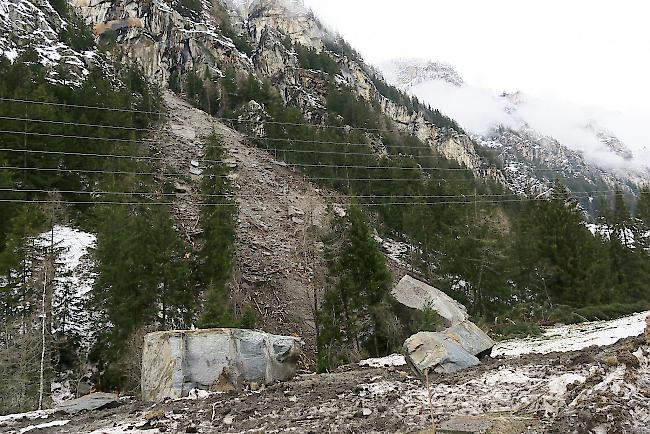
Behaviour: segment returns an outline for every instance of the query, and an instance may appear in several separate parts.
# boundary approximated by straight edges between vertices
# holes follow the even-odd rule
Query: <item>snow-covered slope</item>
[[[52,7],[47,0],[0,0],[0,54],[12,61],[28,47],[35,50],[38,56],[38,61],[51,68],[49,78],[54,81],[59,81],[74,84],[79,83],[88,72],[87,65],[92,62],[97,53],[93,51],[78,52],[62,41],[61,34],[69,25]],[[66,66],[66,76],[61,76],[57,68],[62,65]]]
[[[464,82],[460,75],[454,70],[452,66],[444,63],[435,62],[431,62],[421,59],[398,59],[381,64],[381,69],[385,79],[389,82],[403,89],[409,89],[426,82],[435,81],[440,81],[445,82],[457,87],[463,86]]]
[[[449,65],[419,60],[400,59],[383,63],[379,67],[387,81],[456,119],[482,147],[492,150],[505,169],[508,183],[517,192],[540,193],[545,191],[557,177],[563,179],[573,191],[597,191],[613,189],[634,192],[638,186],[650,180],[650,155],[647,148],[650,143],[650,135],[644,139],[635,128],[622,124],[621,115],[576,107],[564,102],[537,99],[519,92],[511,94],[500,94],[468,84]]]
[[[86,346],[90,343],[88,338],[90,334],[88,312],[85,305],[92,289],[96,276],[92,269],[91,251],[96,247],[96,235],[66,226],[56,225],[53,229],[38,236],[35,240],[35,246],[45,252],[55,252],[55,281],[53,299],[53,307],[54,318],[53,331],[77,335],[83,337],[82,341]]]

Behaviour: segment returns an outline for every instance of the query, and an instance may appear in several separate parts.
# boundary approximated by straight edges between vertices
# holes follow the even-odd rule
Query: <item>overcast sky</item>
[[[338,31],[372,64],[395,57],[417,57],[447,62],[453,65],[468,83],[498,91],[521,90],[535,96],[559,98],[584,106],[650,115],[650,57],[647,50],[650,39],[650,0],[640,0],[431,0],[304,0],[326,24]]]

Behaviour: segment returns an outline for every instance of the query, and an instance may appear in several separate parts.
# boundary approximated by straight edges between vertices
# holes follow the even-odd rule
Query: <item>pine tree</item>
[[[206,289],[204,306],[199,325],[204,328],[215,327],[230,327],[239,325],[231,302],[230,293],[227,283],[231,275],[232,259],[234,253],[236,206],[231,197],[232,191],[227,177],[228,169],[222,161],[225,155],[225,151],[221,138],[214,134],[206,140],[206,160],[215,161],[207,166],[203,173],[201,188],[209,205],[203,206],[201,212],[201,223],[203,230],[202,246],[198,256],[198,263],[200,278]]]
[[[328,261],[328,280],[330,284],[319,312],[321,329],[319,335],[319,364],[321,368],[330,368],[342,362],[357,360],[364,353],[375,355],[385,352],[389,338],[384,327],[383,316],[391,313],[387,305],[391,282],[391,276],[380,248],[373,236],[363,213],[358,207],[351,207],[346,218],[337,220],[334,235],[338,240],[330,240],[330,244],[338,245],[338,250],[330,251]]]
[[[124,345],[144,329],[150,330],[174,328],[186,328],[191,325],[194,299],[190,283],[189,266],[185,262],[185,247],[178,237],[167,209],[161,205],[155,205],[150,208],[139,204],[132,208],[123,205],[102,208],[97,212],[100,221],[95,254],[97,276],[92,295],[92,305],[98,316],[96,335],[98,343],[93,352],[105,363],[106,381],[118,387],[122,380],[119,365],[112,365],[120,360],[120,355],[128,349]]]
[[[551,304],[565,304],[581,306],[590,302],[595,302],[603,296],[603,288],[591,276],[596,272],[597,242],[584,224],[583,214],[575,201],[561,183],[557,182],[549,199],[535,202],[528,206],[527,212],[521,214],[521,219],[518,223],[517,240],[515,251],[519,258],[518,274],[516,282],[521,291],[527,292],[529,297]]]
[[[605,218],[609,228],[609,254],[611,267],[610,271],[612,278],[612,302],[616,301],[630,303],[646,299],[649,293],[647,283],[650,276],[646,252],[643,247],[645,234],[641,222],[634,220],[624,201],[623,194],[619,191],[615,196],[613,210],[606,213]],[[644,213],[645,204],[641,204],[640,212]],[[640,198],[639,203],[646,199]]]

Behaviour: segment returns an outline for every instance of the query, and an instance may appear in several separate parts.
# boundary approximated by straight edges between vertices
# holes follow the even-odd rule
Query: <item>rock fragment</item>
[[[450,338],[439,333],[435,332],[420,332],[410,337],[405,341],[404,346],[408,363],[417,375],[423,377],[426,371],[430,370],[441,373],[452,373],[473,366],[477,365],[481,362],[476,357],[468,352]]]
[[[66,401],[55,410],[72,415],[82,412],[99,410],[116,407],[120,405],[120,402],[117,395],[108,393],[94,393],[72,400]]]

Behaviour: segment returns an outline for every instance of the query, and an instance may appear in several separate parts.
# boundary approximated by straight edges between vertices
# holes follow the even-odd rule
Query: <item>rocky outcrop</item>
[[[160,401],[166,398],[179,398],[187,395],[192,388],[221,392],[241,389],[245,383],[269,384],[290,379],[295,375],[298,357],[300,353],[300,340],[294,337],[278,336],[250,330],[226,329],[159,332],[148,334],[145,338],[142,362],[141,384],[143,399],[147,401]]]
[[[232,65],[241,70],[252,70],[252,63],[246,55],[238,51],[231,39],[222,35],[215,17],[205,10],[198,23],[184,16],[170,7],[170,3],[164,0],[125,0],[121,1],[103,0],[69,0],[98,35],[107,30],[114,30],[117,37],[117,41],[122,51],[120,55],[137,62],[149,78],[166,88],[172,73],[182,74],[190,70],[196,70],[198,74],[214,77],[221,76],[223,67]]]
[[[645,338],[647,344],[650,345],[650,314],[646,319]]]
[[[323,49],[325,37],[330,37],[322,25],[311,12],[306,8],[301,0],[251,0],[246,8],[236,5],[233,0],[226,0],[227,5],[234,8],[240,12],[240,18],[244,21],[249,33],[255,41],[260,41],[263,33],[269,28],[276,29],[296,42],[319,51]]]

